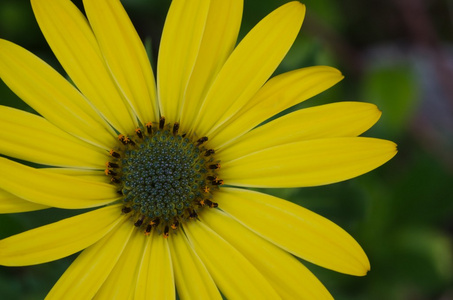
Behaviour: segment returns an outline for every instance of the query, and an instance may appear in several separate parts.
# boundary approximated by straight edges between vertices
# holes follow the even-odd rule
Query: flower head
[[[85,16],[68,0],[31,0],[32,6],[41,30],[72,83],[30,52],[8,41],[0,40],[0,77],[15,93],[38,112],[40,116],[1,105],[0,154],[42,165],[34,168],[6,158],[0,158],[0,208],[2,213],[22,212],[55,207],[65,209],[94,208],[88,212],[0,240],[0,264],[8,266],[34,265],[58,259],[83,250],[47,295],[49,299],[133,298],[138,299],[174,298],[176,291],[182,299],[221,299],[221,293],[228,298],[330,298],[330,294],[311,272],[293,256],[342,273],[363,276],[369,269],[368,259],[356,241],[332,222],[297,205],[269,195],[245,189],[249,187],[274,188],[313,186],[337,182],[355,177],[378,167],[395,155],[396,147],[391,141],[358,137],[378,120],[380,113],[373,104],[346,102],[324,105],[293,112],[263,125],[257,126],[276,114],[325,90],[342,79],[340,71],[324,66],[304,68],[270,78],[296,38],[305,15],[305,7],[298,2],[291,2],[276,9],[255,26],[235,48],[242,12],[242,0],[173,0],[165,24],[159,50],[156,81],[144,48],[119,0],[84,0]]]

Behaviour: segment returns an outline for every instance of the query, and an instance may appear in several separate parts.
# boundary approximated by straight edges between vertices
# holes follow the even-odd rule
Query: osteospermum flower
[[[269,78],[285,55],[299,32],[306,8],[297,1],[283,5],[262,20],[235,46],[242,13],[242,0],[174,0],[167,16],[159,49],[156,82],[144,47],[118,0],[84,0],[87,19],[69,0],[31,0],[33,9],[44,36],[72,82],[68,81],[36,56],[11,42],[0,40],[0,77],[15,93],[38,112],[40,116],[4,106],[0,106],[0,154],[41,165],[35,168],[0,157],[0,209],[2,213],[24,212],[55,207],[65,209],[94,208],[88,212],[0,240],[0,265],[23,266],[53,261],[83,250],[50,291],[47,299],[155,299],[174,298],[176,293],[183,299],[221,299],[221,293],[229,299],[330,298],[328,291],[296,257],[335,271],[362,276],[370,269],[368,259],[356,241],[342,229],[326,219],[291,202],[244,188],[249,187],[273,188],[315,186],[346,180],[370,171],[389,160],[396,152],[393,142],[359,136],[378,120],[380,113],[373,104],[345,102],[299,110],[257,127],[270,117],[327,89],[342,79],[340,71],[324,66],[304,68]]]

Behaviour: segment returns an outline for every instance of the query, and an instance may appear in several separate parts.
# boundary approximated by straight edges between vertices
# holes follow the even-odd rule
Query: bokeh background
[[[453,46],[453,0],[306,0],[307,14],[302,30],[294,45],[275,74],[311,65],[329,65],[340,69],[345,76],[344,80],[329,90],[292,109],[339,101],[364,101],[374,103],[384,112],[380,121],[364,135],[393,140],[398,144],[399,152],[393,160],[369,174],[344,182],[322,187],[267,191],[304,206],[334,221],[353,235],[368,253],[372,268],[367,277],[352,277],[308,265],[337,299],[430,299],[453,300]],[[36,266],[11,268],[0,267],[0,299],[43,299],[48,291],[75,257],[74,255],[58,261]],[[0,37],[14,42],[30,50],[61,71],[61,68],[48,47],[36,23],[28,0],[0,0]],[[156,57],[161,31],[170,0],[122,0],[140,34]],[[0,239],[76,213],[51,209],[32,213],[0,215]],[[269,12],[286,2],[282,0],[245,0],[243,24],[240,37]],[[0,104],[33,111],[18,99],[0,80]],[[77,0],[76,4],[81,8],[81,1]]]

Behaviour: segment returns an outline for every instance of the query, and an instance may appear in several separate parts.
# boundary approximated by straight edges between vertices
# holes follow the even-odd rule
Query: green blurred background
[[[292,109],[339,101],[362,101],[374,103],[383,111],[382,119],[364,135],[393,140],[398,144],[399,152],[393,160],[369,174],[344,182],[322,187],[267,191],[304,206],[334,221],[353,235],[364,248],[371,262],[371,272],[365,277],[352,277],[308,265],[337,299],[453,299],[453,29],[453,0],[370,0],[306,0],[307,14],[300,36],[275,74],[311,65],[327,65],[336,67],[344,73],[345,79],[336,86]],[[75,255],[58,261],[36,266],[11,268],[0,267],[0,299],[42,299],[73,259]],[[28,0],[0,0],[0,37],[14,42],[30,50],[62,71],[39,30]],[[122,0],[142,38],[149,41],[155,58],[164,20],[170,0]],[[51,209],[34,213],[0,215],[0,239],[76,213]],[[282,0],[245,0],[244,15],[241,37],[269,12],[286,2]],[[0,104],[31,110],[0,81]],[[81,1],[74,2],[81,8]]]

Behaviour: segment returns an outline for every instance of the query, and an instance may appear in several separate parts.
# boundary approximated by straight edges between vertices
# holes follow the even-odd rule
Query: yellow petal
[[[317,66],[296,70],[279,75],[269,80],[253,97],[248,103],[237,112],[234,116],[215,131],[210,137],[210,144],[212,148],[219,148],[234,140],[274,115],[290,107],[306,100],[324,91],[340,81],[343,77],[339,71],[333,68],[324,66]]]
[[[282,298],[287,299],[333,299],[331,295],[317,278],[303,265],[294,257],[271,243],[263,239],[234,220],[219,210],[207,209],[200,216],[201,220],[205,223],[239,251],[259,270],[272,285]]]
[[[167,239],[163,238],[161,234],[159,234],[154,230],[148,238],[147,245],[143,254],[138,277],[135,295],[134,299],[140,300],[151,299],[175,299],[175,288],[171,257]]]
[[[133,107],[135,113],[144,125],[147,122],[158,120],[158,110],[157,106],[155,80],[146,51],[126,12],[118,0],[84,0],[84,7],[91,26],[95,34],[103,55],[113,76],[124,94]]]
[[[200,107],[205,96],[209,88],[226,60],[231,53],[235,46],[241,22],[243,4],[243,0],[231,0],[227,1],[221,0],[212,0],[210,5],[204,33],[201,43],[198,56],[185,93],[182,111],[181,112],[181,128],[182,132],[188,132],[191,128],[199,112]]]
[[[59,279],[47,296],[45,300],[78,299],[92,299],[104,282],[114,267],[128,242],[131,235],[135,227],[130,222],[126,221],[119,225],[103,238],[99,241],[83,251]],[[126,220],[126,218],[121,219]]]
[[[57,72],[43,61],[26,50],[21,47],[7,41],[0,39],[0,78],[8,85],[11,90],[46,119],[61,129],[90,143],[97,145],[106,149],[110,149],[113,139],[113,132],[111,128],[91,106],[87,100],[65,79]]]
[[[192,246],[204,263],[223,295],[230,299],[242,299],[246,298],[261,299],[281,299],[269,283],[249,261],[229,243],[223,239],[211,229],[201,222],[195,221],[184,224],[184,229]]]
[[[79,89],[94,105],[105,118],[119,131],[125,133],[133,132],[137,125],[136,118],[130,107],[123,98],[107,67],[95,37],[86,19],[74,4],[68,0],[32,0],[31,2],[34,13],[40,27],[50,47],[65,70]]]
[[[43,168],[42,171],[73,176],[94,182],[101,183],[109,183],[110,181],[110,177],[105,175],[105,172],[100,170],[75,169],[71,168]]]
[[[343,273],[354,275],[365,275],[370,268],[368,259],[359,244],[347,233],[332,222],[302,207],[287,201],[261,193],[242,189],[225,188],[216,194],[216,201],[221,209],[257,234],[285,250],[314,264]]]
[[[194,0],[190,1],[182,0],[173,0],[170,7],[165,23],[160,44],[159,51],[157,69],[158,95],[161,113],[168,121],[172,122],[179,121],[181,105],[186,87],[197,57],[206,22],[210,1],[206,0]]]
[[[0,106],[0,114],[2,117],[0,120],[0,141],[0,153],[5,155],[37,163],[58,166],[66,166],[90,168],[103,168],[104,163],[108,160],[108,152],[102,149],[84,142],[72,136],[53,125],[43,118],[27,112],[4,106]]]
[[[170,248],[177,290],[178,294],[181,299],[222,299],[222,298],[211,276],[196,252],[193,250],[186,237],[181,231],[175,234],[172,234],[168,240]]]
[[[14,195],[3,190],[0,190],[0,214],[13,213],[25,212],[45,209],[49,207],[47,206],[27,201],[20,198]]]
[[[286,4],[275,10],[254,27],[239,44],[225,63],[212,85],[202,106],[196,122],[195,131],[202,136],[206,135],[221,125],[247,103],[250,99],[268,79],[275,70],[293,43],[300,29],[305,13],[305,6],[295,1]]]
[[[69,209],[94,207],[104,205],[120,199],[115,186],[109,184],[91,181],[80,178],[40,170],[29,167],[23,165],[4,158],[0,158],[0,188],[16,196],[35,203],[61,208],[69,208]]]
[[[21,266],[38,264],[55,260],[68,256],[88,247],[102,238],[113,228],[119,223],[121,215],[121,210],[120,205],[113,205],[82,214],[24,232],[4,239],[0,241],[0,265],[13,266]]]
[[[355,137],[346,137],[344,138],[329,138],[305,141],[281,145],[255,152],[231,161],[223,162],[220,177],[229,185],[261,187],[298,187],[324,185],[350,179],[368,172],[380,166],[392,158],[396,153],[396,145],[392,142],[373,138]]]
[[[126,299],[131,299],[135,291],[135,284],[137,280],[138,272],[145,245],[148,239],[140,229],[136,229],[132,234],[121,256],[112,271],[96,295],[95,299],[117,299],[121,300]]]
[[[220,151],[216,151],[216,156],[223,161],[229,161],[242,156],[264,149],[283,144],[306,140],[333,137],[354,137],[364,132],[377,122],[381,114],[375,105],[366,103],[352,102],[340,102],[300,110],[286,115],[257,128],[237,139],[237,140]]]

